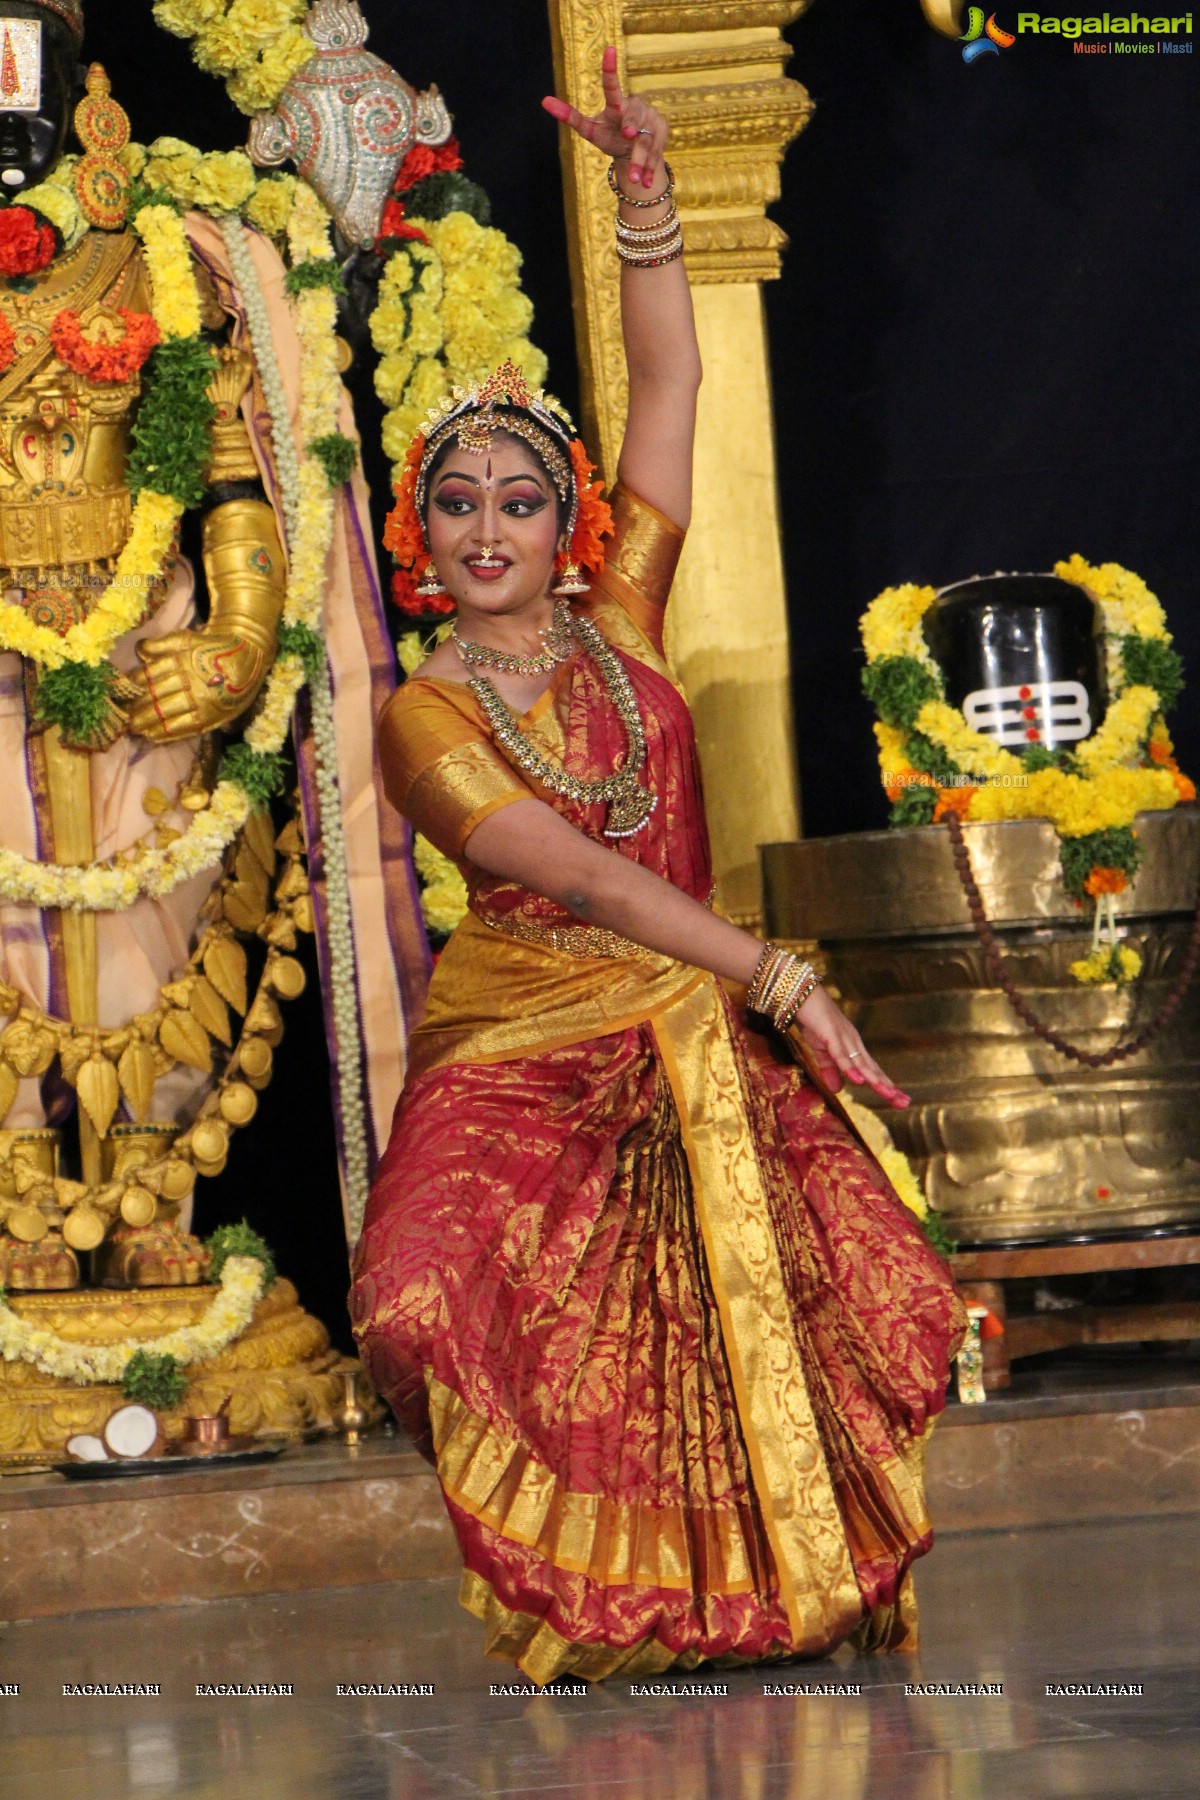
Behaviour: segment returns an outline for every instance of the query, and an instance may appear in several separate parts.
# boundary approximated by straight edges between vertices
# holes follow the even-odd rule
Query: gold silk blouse
[[[471,909],[450,938],[438,961],[424,1017],[409,1042],[411,1073],[444,1063],[497,1061],[584,1039],[647,1019],[701,979],[696,970],[591,928],[574,931],[527,925],[525,910],[488,906],[498,895],[510,902],[518,890],[471,863],[463,849],[479,823],[506,804],[533,798],[554,802],[552,795],[508,762],[467,685],[416,674],[392,695],[378,722],[379,753],[386,794],[417,831],[458,864],[466,881]],[[665,607],[685,534],[653,507],[618,484],[613,494],[614,536],[606,545],[606,562],[581,606],[614,647],[673,681],[662,651]],[[523,731],[558,761],[565,755],[572,663],[557,669],[548,688],[521,721]]]

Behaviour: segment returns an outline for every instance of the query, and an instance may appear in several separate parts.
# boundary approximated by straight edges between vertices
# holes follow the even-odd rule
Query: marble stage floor
[[[1200,1635],[1195,1625],[1196,1519],[1159,1518],[946,1537],[918,1572],[925,1644],[921,1656],[695,1674],[690,1681],[729,1686],[726,1696],[637,1696],[620,1680],[571,1696],[492,1696],[514,1672],[481,1656],[479,1626],[457,1606],[455,1580],[440,1579],[14,1624],[0,1633],[0,1686],[20,1686],[0,1699],[0,1795],[6,1800],[461,1800],[482,1796],[562,1796],[564,1800],[1194,1800],[1200,1789]],[[63,1684],[159,1682],[161,1697],[63,1697]],[[196,1684],[293,1684],[292,1697],[196,1697]],[[799,1698],[764,1695],[764,1682],[861,1684],[861,1693]],[[433,1684],[434,1694],[384,1698],[337,1696],[337,1684]],[[955,1696],[905,1693],[905,1684],[1002,1684],[1002,1694]],[[1141,1685],[1140,1695],[1047,1694],[1047,1684]]]

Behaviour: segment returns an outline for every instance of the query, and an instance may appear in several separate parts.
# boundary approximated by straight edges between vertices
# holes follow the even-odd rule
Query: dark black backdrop
[[[1200,680],[1196,577],[1198,563],[1195,317],[1200,288],[1200,115],[1196,57],[1077,55],[1066,40],[1021,36],[1011,50],[965,66],[958,47],[927,28],[916,1],[821,0],[791,28],[795,71],[818,103],[815,118],[788,156],[778,217],[793,239],[782,280],[768,290],[806,831],[819,836],[883,823],[885,812],[859,679],[856,619],[866,601],[893,581],[945,582],[998,569],[1043,569],[1072,552],[1136,569],[1162,598],[1193,681]],[[1200,769],[1200,716],[1189,692],[1173,721],[1183,767]]]
[[[859,677],[856,617],[877,590],[895,580],[947,581],[996,568],[1042,568],[1073,551],[1136,568],[1162,596],[1193,680],[1197,679],[1196,348],[1200,120],[1194,57],[1110,59],[1074,55],[1063,42],[1028,40],[972,66],[924,24],[917,1],[818,0],[791,30],[795,73],[817,100],[817,117],[788,155],[778,216],[794,240],[782,280],[768,291],[806,830],[818,835],[879,825],[885,816]],[[489,189],[496,220],[520,245],[556,392],[576,403],[574,355],[554,130],[537,105],[552,76],[544,0],[403,10],[368,0],[375,48],[419,86],[436,79],[452,105],[470,173]],[[345,1345],[345,1281],[319,1015],[313,992],[295,1008],[258,1124],[236,1142],[226,1177],[201,1189],[199,1227],[246,1214],[275,1244],[282,1266]],[[221,149],[243,139],[245,123],[179,44],[153,27],[148,0],[134,8],[91,3],[88,52],[106,63],[142,141],[166,131]],[[1175,721],[1182,766],[1200,769],[1200,719],[1189,692]],[[373,439],[374,401],[359,383],[365,437]]]

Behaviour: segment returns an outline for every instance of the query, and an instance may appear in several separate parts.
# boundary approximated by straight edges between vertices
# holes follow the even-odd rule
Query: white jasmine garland
[[[331,992],[350,1234],[353,1241],[360,1235],[369,1187],[369,1163],[363,1098],[357,981],[330,676],[325,664],[310,684],[317,795],[323,849]],[[310,531],[301,531],[295,544],[285,619],[319,627],[323,608],[326,564],[335,504],[323,469],[307,451],[302,461],[279,467],[285,515],[290,509]],[[296,317],[303,341],[311,334],[301,378],[301,437],[306,446],[335,430],[341,390],[336,367],[336,305],[329,289],[312,289],[301,295]],[[302,184],[293,213],[289,243],[294,261],[332,258],[328,213],[319,231]],[[268,328],[254,343],[272,421],[274,442],[292,441],[291,421]],[[241,222],[225,220],[225,237],[249,318],[259,311],[267,325],[253,265],[246,251]],[[323,542],[318,542],[318,520],[323,527]]]
[[[5,1362],[27,1362],[46,1375],[84,1385],[121,1383],[130,1360],[138,1351],[173,1356],[180,1365],[195,1365],[216,1357],[247,1329],[263,1291],[264,1264],[256,1257],[229,1256],[222,1270],[220,1289],[201,1319],[195,1324],[146,1342],[128,1338],[112,1345],[78,1344],[17,1315],[5,1299],[0,1301],[0,1356]]]

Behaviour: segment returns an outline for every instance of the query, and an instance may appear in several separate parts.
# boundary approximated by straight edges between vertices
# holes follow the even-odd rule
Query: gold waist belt
[[[521,940],[541,944],[577,958],[601,957],[661,961],[661,954],[606,928],[575,923],[551,926],[513,916],[500,921],[475,913],[481,922],[496,932]],[[702,904],[712,909],[715,893],[713,889]]]
[[[30,503],[0,504],[0,567],[13,572],[43,570],[104,561],[119,556],[130,534],[132,504],[127,488],[78,497],[54,494]]]

